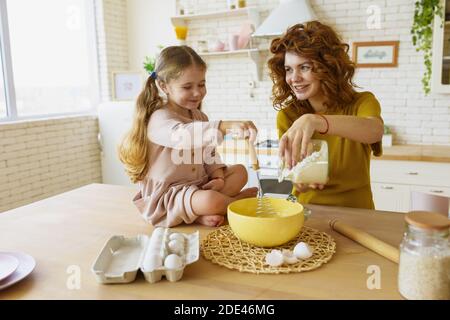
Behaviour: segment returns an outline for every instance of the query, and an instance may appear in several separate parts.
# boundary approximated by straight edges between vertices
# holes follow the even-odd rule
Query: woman
[[[307,146],[311,139],[321,139],[327,141],[329,150],[329,179],[326,185],[313,184],[309,185],[295,184],[293,192],[301,203],[306,203],[374,209],[370,184],[370,161],[371,151],[377,156],[382,154],[381,141],[383,133],[383,122],[379,102],[371,92],[356,92],[352,80],[354,73],[354,65],[349,58],[348,53],[349,46],[341,41],[333,29],[317,21],[312,21],[307,23],[294,25],[281,37],[272,41],[270,50],[274,55],[268,62],[271,77],[274,84],[272,89],[274,107],[278,110],[277,125],[280,142],[280,157],[287,167],[291,168],[306,155]]]

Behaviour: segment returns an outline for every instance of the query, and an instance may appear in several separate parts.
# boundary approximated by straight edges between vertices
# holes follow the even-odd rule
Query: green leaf
[[[430,92],[430,82],[432,71],[432,47],[433,25],[436,15],[442,19],[443,15],[443,9],[439,0],[417,0],[415,3],[414,18],[412,28],[411,26],[412,41],[417,51],[423,51],[424,55],[424,64],[426,68],[422,79],[423,89],[426,95]]]
[[[145,56],[143,64],[144,69],[149,73],[153,72],[155,70],[156,62],[156,57],[159,53],[157,55],[152,57],[148,56]],[[159,50],[160,51],[165,47],[161,45],[156,46]]]

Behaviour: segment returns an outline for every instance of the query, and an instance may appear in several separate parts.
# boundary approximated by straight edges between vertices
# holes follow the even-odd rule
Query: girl
[[[326,140],[329,148],[329,180],[326,186],[314,184],[310,185],[294,184],[294,193],[302,203],[309,203],[374,209],[370,184],[370,161],[371,151],[377,156],[382,155],[381,142],[383,131],[383,122],[381,116],[380,104],[371,92],[356,92],[352,80],[354,73],[354,65],[348,57],[348,45],[342,42],[332,28],[315,21],[294,25],[281,37],[272,41],[270,50],[274,55],[268,62],[273,84],[273,104],[281,109],[277,116],[277,126],[280,138],[280,157],[290,169],[302,158],[306,156],[308,143],[312,138]]]
[[[205,78],[206,64],[196,52],[187,46],[172,46],[163,49],[158,58],[155,67],[138,98],[132,128],[119,148],[119,157],[132,181],[139,184],[140,190],[133,200],[145,219],[156,226],[172,227],[184,222],[189,224],[195,221],[208,226],[220,226],[223,222],[228,204],[237,199],[256,196],[257,188],[241,190],[247,181],[247,172],[245,167],[241,165],[227,166],[222,163],[214,148],[229,130],[238,131],[241,137],[249,138],[252,143],[256,137],[256,128],[251,121],[208,121],[207,117],[200,109],[202,101],[206,94]],[[167,97],[166,102],[160,97],[157,84]]]

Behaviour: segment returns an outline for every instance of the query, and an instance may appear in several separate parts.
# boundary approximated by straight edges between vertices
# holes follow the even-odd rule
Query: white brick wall
[[[95,5],[97,20],[97,34],[98,48],[99,68],[101,95],[102,101],[110,101],[112,96],[111,85],[111,73],[115,71],[127,71],[129,66],[128,57],[127,13],[127,4],[126,0],[98,0]]]
[[[69,117],[54,119],[27,121],[1,124],[0,129],[0,212],[39,200],[92,182],[101,182],[100,155],[97,142],[98,122],[95,116],[84,116],[80,117]]]
[[[400,40],[399,57],[399,64],[397,68],[382,68],[358,69],[354,81],[364,90],[372,91],[381,102],[382,114],[386,124],[392,128],[394,133],[394,143],[409,144],[443,144],[450,145],[450,100],[448,95],[432,94],[424,97],[421,81],[424,69],[422,55],[416,51],[411,41],[410,30],[413,20],[414,0],[377,1],[351,0],[311,0],[310,2],[319,20],[332,26],[339,32],[344,40],[351,45],[352,41],[369,41]],[[261,82],[256,82],[256,87],[253,91],[255,98],[250,98],[247,80],[253,79],[251,62],[245,55],[235,56],[217,56],[204,58],[209,66],[207,77],[208,94],[205,100],[204,109],[212,119],[252,118],[260,128],[275,128],[275,114],[270,102],[271,85],[266,64],[268,52],[263,56],[263,78]],[[198,40],[215,37],[226,41],[228,34],[239,28],[243,18],[226,18],[222,19],[209,19],[192,21],[189,25],[188,44],[195,47]],[[195,12],[204,12],[226,9],[226,0],[207,1],[203,0],[193,0]],[[370,5],[377,5],[381,12],[381,29],[369,29],[365,26],[369,14],[365,12]],[[262,20],[267,16],[268,12],[278,5],[279,0],[247,0],[247,6],[255,6],[261,11],[260,15]],[[260,48],[268,48],[269,42],[265,40],[258,40],[254,43]]]

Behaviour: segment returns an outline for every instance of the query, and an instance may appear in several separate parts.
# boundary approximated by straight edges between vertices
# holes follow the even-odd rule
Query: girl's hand
[[[224,179],[222,178],[214,178],[212,179],[204,185],[202,187],[203,190],[210,190],[219,191],[224,187],[225,183]]]
[[[244,139],[248,138],[249,142],[253,143],[256,141],[257,133],[257,129],[252,121],[221,121],[219,126],[219,130],[225,135],[231,132],[235,134],[236,138]]]
[[[285,166],[290,169],[294,166],[301,160],[307,156],[307,151],[308,145],[315,131],[322,129],[324,125],[326,126],[325,120],[313,114],[305,114],[296,120],[280,139],[279,154],[280,159],[285,162]]]
[[[303,193],[309,190],[310,189],[319,190],[323,190],[325,186],[324,184],[300,184],[302,183],[297,184],[293,183],[294,187],[298,192]]]

